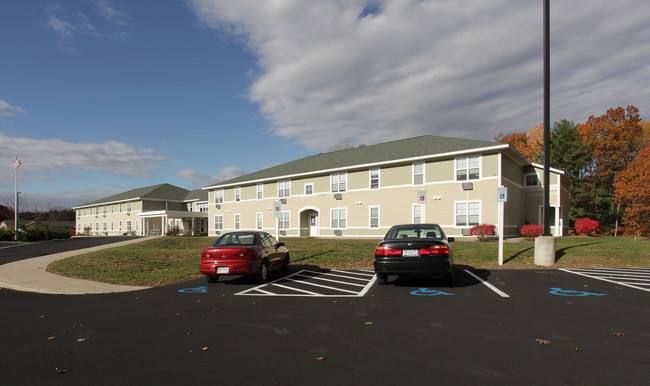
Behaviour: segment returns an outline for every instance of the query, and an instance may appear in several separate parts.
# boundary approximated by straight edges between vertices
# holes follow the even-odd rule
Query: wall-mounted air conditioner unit
[[[221,205],[219,204],[217,204],[216,207],[216,209],[221,209]]]
[[[335,193],[334,196],[335,200],[342,200],[342,194],[340,193]]]
[[[470,228],[463,228],[461,231],[462,236],[470,236]]]
[[[287,203],[287,199],[285,198],[281,198],[280,200],[282,204],[286,204]]]
[[[342,236],[342,230],[334,230],[334,235],[337,236]]]
[[[472,182],[465,182],[461,184],[462,190],[473,190],[474,188],[474,183]]]
[[[280,236],[286,236],[287,234],[286,230],[281,230],[280,232]]]

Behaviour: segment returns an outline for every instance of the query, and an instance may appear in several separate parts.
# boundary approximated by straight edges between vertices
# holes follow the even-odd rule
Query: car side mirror
[[[455,237],[449,237],[447,238],[448,242],[453,242],[455,241]]]
[[[275,249],[277,249],[282,246],[285,246],[285,243],[284,242],[280,242],[276,244]]]

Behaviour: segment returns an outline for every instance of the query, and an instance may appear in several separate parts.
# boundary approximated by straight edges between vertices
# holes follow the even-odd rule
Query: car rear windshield
[[[228,233],[223,235],[218,239],[217,239],[213,245],[213,247],[221,246],[240,245],[255,245],[255,234],[248,232],[238,232],[234,233]]]
[[[385,240],[405,239],[409,238],[426,239],[443,239],[445,238],[444,234],[439,226],[415,226],[411,227],[398,227],[390,229],[385,238]]]

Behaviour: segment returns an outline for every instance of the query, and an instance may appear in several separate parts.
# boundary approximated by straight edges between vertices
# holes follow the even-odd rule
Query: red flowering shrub
[[[495,236],[496,232],[496,226],[492,224],[482,224],[472,227],[470,230],[470,235],[475,236],[481,241],[484,241],[490,238]]]
[[[543,232],[543,226],[541,225],[535,225],[529,224],[522,227],[521,232],[522,236],[530,240],[536,237],[541,235]]]
[[[575,221],[575,229],[578,234],[586,235],[596,233],[599,229],[600,225],[598,221],[587,218],[581,218]]]

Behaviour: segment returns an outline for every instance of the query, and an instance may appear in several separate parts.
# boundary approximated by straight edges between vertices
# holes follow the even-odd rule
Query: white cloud
[[[235,166],[226,166],[218,170],[219,176],[212,176],[195,170],[187,169],[183,169],[176,173],[177,175],[190,181],[193,188],[198,188],[206,186],[212,183],[223,181],[246,174],[244,170]]]
[[[127,26],[129,18],[128,15],[112,6],[112,3],[109,1],[99,1],[95,4],[99,13],[103,18],[116,25],[121,26]]]
[[[20,114],[25,114],[26,112],[25,110],[21,108],[16,106],[12,106],[7,102],[4,100],[0,100],[0,118],[3,118],[14,117]]]
[[[187,0],[200,21],[244,43],[258,58],[248,96],[251,101],[258,104],[277,135],[292,139],[309,149],[323,151],[339,142],[372,143],[424,134],[432,134],[489,140],[500,131],[511,132],[528,130],[542,120],[542,2],[530,0],[495,0],[488,2],[461,0],[453,2],[402,0],[305,1],[297,0],[258,1],[254,0]],[[569,119],[580,121],[591,115],[602,115],[608,107],[632,104],[640,108],[642,114],[650,109],[650,24],[645,20],[650,3],[640,0],[604,1],[576,0],[552,3],[551,28],[552,120]]]
[[[151,178],[151,172],[159,167],[158,163],[166,158],[155,154],[154,150],[146,148],[135,148],[129,145],[115,141],[107,141],[103,143],[76,143],[55,139],[37,139],[9,137],[0,132],[0,142],[4,145],[0,154],[0,165],[13,165],[14,157],[18,156],[23,165],[19,169],[24,173],[48,173],[75,170],[96,171],[110,174],[143,178]]]

